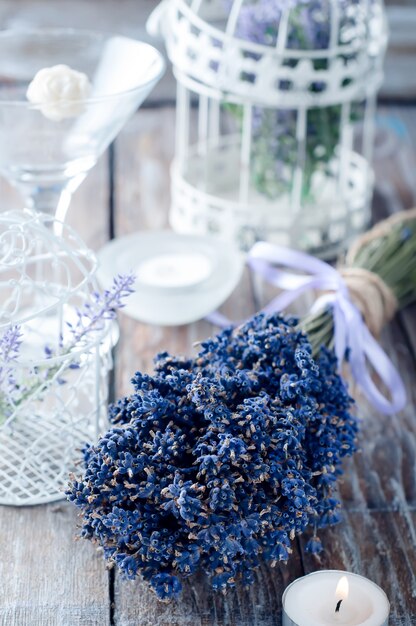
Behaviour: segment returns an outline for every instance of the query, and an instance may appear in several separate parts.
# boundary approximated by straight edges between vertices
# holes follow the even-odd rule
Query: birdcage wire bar
[[[282,13],[274,45],[265,45],[241,38],[237,30],[241,12],[248,0],[170,0],[161,14],[159,25],[165,40],[177,82],[177,120],[175,157],[172,167],[172,202],[170,220],[174,230],[185,233],[211,233],[236,239],[244,249],[260,238],[310,250],[324,257],[332,256],[368,223],[374,178],[371,166],[376,100],[377,93],[383,78],[383,60],[387,42],[387,27],[382,0],[362,0],[349,7],[349,32],[338,0],[327,0],[330,23],[329,42],[324,49],[301,49],[290,47],[288,41],[291,25],[291,9]],[[289,161],[281,163],[282,189],[272,193],[264,192],[254,180],[259,161],[255,152],[260,144],[255,131],[256,120],[275,115],[290,119],[288,133],[293,135],[293,149]],[[312,122],[320,110],[333,118],[334,147],[323,168],[323,158],[317,158],[316,172],[306,173],[311,167],[310,147]]]
[[[108,389],[108,373],[112,365],[112,325],[107,322],[75,343],[66,343],[71,336],[69,324],[74,324],[79,310],[90,301],[97,290],[95,257],[71,228],[49,216],[25,211],[0,213],[0,295],[2,302],[0,313],[0,338],[9,329],[18,326],[22,335],[18,357],[12,361],[12,385],[0,385],[0,504],[20,506],[46,503],[63,499],[69,473],[74,470],[86,443],[96,438],[105,426]],[[54,233],[58,224],[60,235]]]

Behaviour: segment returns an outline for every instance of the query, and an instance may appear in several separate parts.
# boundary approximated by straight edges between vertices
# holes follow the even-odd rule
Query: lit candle
[[[383,590],[370,580],[358,575],[335,570],[323,570],[308,575],[294,581],[285,591],[283,597],[283,626],[387,626],[390,607],[388,600]]]
[[[194,286],[203,282],[211,275],[213,269],[211,261],[206,255],[199,253],[179,253],[173,253],[156,255],[143,260],[138,267],[136,271],[137,281],[143,285],[157,287],[163,289],[178,289],[186,287]]]
[[[341,606],[343,601],[348,599],[349,593],[349,584],[348,579],[344,574],[339,580],[336,589],[335,596],[336,604],[335,611],[337,618],[344,615],[344,609],[341,613]]]
[[[244,267],[245,257],[233,243],[211,236],[183,235],[168,231],[153,231],[131,234],[108,243],[99,254],[100,265],[98,271],[99,280],[105,287],[112,284],[114,274],[125,274],[133,269],[136,276],[135,291],[128,300],[124,312],[142,322],[167,326],[187,324],[202,319],[222,305],[238,284]]]

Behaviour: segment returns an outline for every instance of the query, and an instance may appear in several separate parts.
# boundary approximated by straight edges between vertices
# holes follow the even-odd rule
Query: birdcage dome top
[[[288,104],[302,92],[311,103],[324,104],[339,100],[341,90],[346,98],[380,85],[383,54],[386,48],[387,32],[383,0],[164,0],[164,5],[159,11],[159,22],[176,75],[191,88],[214,96],[214,92],[228,94],[232,100],[249,99],[267,104]]]
[[[97,284],[95,276],[97,265],[95,256],[74,231],[68,226],[45,214],[25,211],[11,211],[0,214],[0,270],[2,277],[0,285],[0,294],[2,305],[0,312],[0,332],[10,325],[22,325],[43,315],[51,315],[59,311],[65,306],[81,304],[88,301],[97,289]]]

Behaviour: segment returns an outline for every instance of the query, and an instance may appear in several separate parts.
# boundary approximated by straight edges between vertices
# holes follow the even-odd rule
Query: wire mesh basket
[[[105,425],[108,382],[108,373],[111,366],[111,324],[107,321],[86,333],[82,310],[87,310],[97,291],[94,275],[96,268],[95,258],[72,229],[49,216],[24,212],[0,213],[0,350],[2,358],[0,366],[0,504],[15,505],[41,504],[64,498],[63,490],[86,442],[94,439]]]
[[[371,164],[376,96],[383,77],[382,65],[387,42],[386,20],[382,0],[302,0],[282,3],[278,0],[168,0],[149,21],[151,31],[157,26],[164,36],[177,81],[177,125],[175,158],[172,168],[172,195],[171,222],[176,231],[191,233],[211,232],[227,238],[235,238],[244,249],[260,238],[312,251],[322,256],[331,256],[353,236],[367,226],[373,182]]]

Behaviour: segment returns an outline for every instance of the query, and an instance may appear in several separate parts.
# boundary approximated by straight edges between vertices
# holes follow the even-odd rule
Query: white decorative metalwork
[[[11,390],[1,390],[0,403],[0,504],[17,505],[38,504],[62,499],[69,472],[73,469],[85,443],[95,439],[105,424],[108,378],[111,360],[110,324],[105,325],[75,341],[68,324],[76,324],[78,310],[90,301],[97,288],[94,276],[96,268],[95,257],[72,229],[49,216],[25,212],[0,213],[0,338],[8,328],[19,325],[23,336],[18,358],[12,363],[13,375]],[[56,237],[52,229],[58,225],[61,235]]]
[[[261,236],[280,243],[308,249],[324,256],[331,254],[367,223],[373,180],[371,163],[376,94],[383,77],[382,67],[387,38],[383,0],[322,0],[322,15],[313,18],[326,20],[328,39],[326,45],[308,49],[292,42],[294,3],[288,3],[276,23],[276,34],[269,45],[248,40],[240,31],[240,21],[247,6],[265,5],[265,0],[165,0],[149,24],[154,31],[156,22],[164,36],[178,85],[176,157],[173,164],[171,224],[180,232],[214,232],[226,237],[235,237],[244,248]],[[329,116],[330,149],[313,140],[318,109]],[[290,141],[291,151],[285,162],[272,140],[267,145],[267,131],[259,138],[259,123],[269,130],[269,138],[278,131],[276,141]],[[277,164],[277,179],[273,182],[273,159]],[[326,127],[323,117],[321,132]]]

